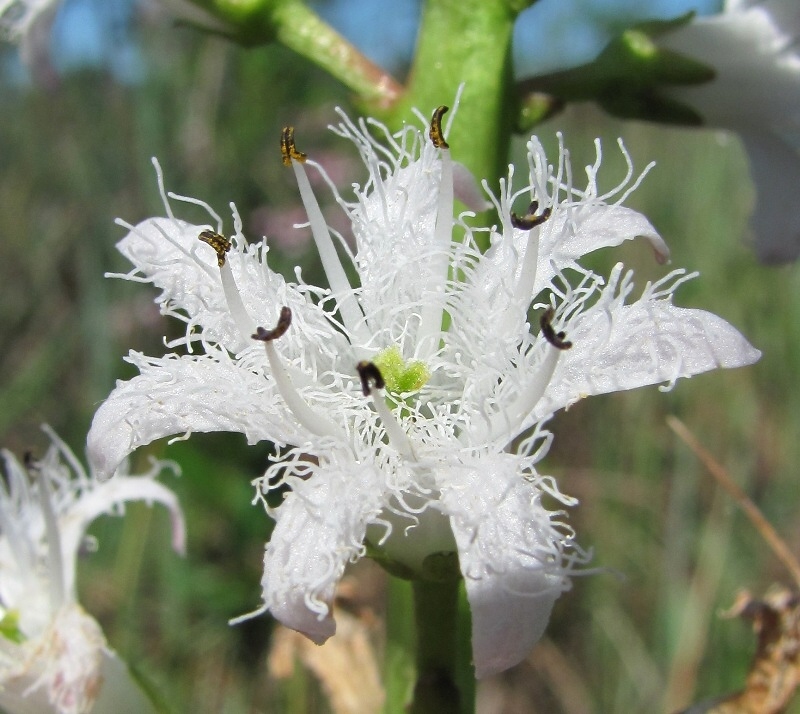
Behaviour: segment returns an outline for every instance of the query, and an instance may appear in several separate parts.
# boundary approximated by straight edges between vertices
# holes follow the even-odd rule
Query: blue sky
[[[525,76],[587,61],[598,53],[610,36],[613,27],[623,19],[671,18],[693,9],[703,14],[715,11],[721,0],[544,0],[540,0],[520,15],[515,33],[515,65],[519,76]],[[145,66],[133,35],[127,29],[135,0],[65,0],[54,31],[53,46],[55,62],[63,71],[73,67],[107,65],[121,81],[134,81],[141,76]],[[420,0],[327,0],[316,4],[321,14],[375,62],[392,69],[402,66],[412,52],[419,13]]]
[[[592,60],[610,38],[610,28],[623,19],[637,20],[676,17],[690,10],[705,14],[716,11],[722,0],[593,0],[540,0],[521,14],[515,30],[515,66],[520,77]],[[416,0],[329,0],[317,5],[321,14],[371,58],[383,66],[396,66],[409,56],[413,48],[420,3]]]

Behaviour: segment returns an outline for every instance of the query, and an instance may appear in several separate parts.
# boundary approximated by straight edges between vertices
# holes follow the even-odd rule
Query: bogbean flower
[[[128,356],[141,374],[118,385],[97,412],[89,436],[89,455],[100,475],[109,478],[128,453],[162,436],[217,430],[242,432],[251,443],[272,440],[280,451],[256,483],[257,495],[277,524],[265,551],[260,609],[321,644],[336,631],[330,610],[335,588],[347,563],[369,553],[395,572],[423,579],[462,575],[472,612],[474,661],[478,677],[501,671],[524,658],[545,629],[553,604],[589,555],[579,548],[561,510],[548,510],[548,505],[574,503],[535,468],[552,440],[543,425],[555,412],[587,396],[676,380],[716,368],[751,364],[759,355],[735,329],[711,313],[672,306],[671,295],[690,276],[677,269],[632,299],[632,273],[617,265],[607,280],[578,265],[582,255],[644,235],[661,263],[669,257],[666,245],[643,215],[619,205],[638,183],[631,166],[621,186],[603,195],[596,186],[601,148],[583,189],[576,188],[565,148],[552,166],[536,137],[528,142],[528,164],[522,188],[513,188],[513,169],[496,196],[487,191],[500,223],[488,232],[492,247],[482,254],[466,214],[454,220],[454,196],[474,204],[480,193],[465,168],[453,162],[440,121],[446,107],[435,112],[429,135],[410,125],[394,135],[376,121],[343,119],[332,131],[356,145],[370,177],[349,202],[331,185],[334,196],[352,224],[353,246],[327,226],[308,179],[309,166],[331,184],[322,168],[296,149],[291,127],[282,134],[283,162],[293,169],[328,283],[324,288],[304,282],[299,267],[292,281],[269,269],[267,242],[247,243],[233,203],[233,237],[222,236],[222,222],[208,205],[212,226],[192,225],[174,216],[171,201],[198,201],[166,193],[157,167],[166,214],[131,226],[117,247],[135,268],[123,277],[156,285],[162,312],[185,322],[185,331],[165,357]],[[278,488],[284,498],[272,506],[266,496]],[[519,199],[526,211],[512,211]]]
[[[0,38],[19,44],[21,58],[39,77],[49,70],[49,50],[52,27],[60,5],[60,0],[0,0]]]
[[[52,30],[63,0],[0,0],[0,39],[18,44],[21,58],[37,80],[53,81],[50,51]],[[188,0],[162,0],[161,4],[166,12],[173,17],[211,31],[225,33],[228,29],[226,25]]]
[[[675,98],[692,105],[709,125],[733,130],[739,134],[749,157],[756,191],[756,204],[752,221],[756,253],[762,261],[772,263],[796,260],[800,255],[800,209],[794,192],[800,178],[800,5],[794,0],[726,0],[723,14],[698,18],[674,31],[658,36],[659,44],[698,60],[715,70],[715,78],[710,82],[693,86],[672,87],[668,90]]]
[[[152,706],[133,682],[125,666],[109,648],[98,623],[82,609],[76,598],[76,559],[84,545],[87,526],[99,515],[118,512],[125,502],[135,500],[162,503],[170,510],[173,523],[173,545],[177,552],[183,552],[184,534],[182,517],[175,494],[152,478],[162,466],[155,464],[152,472],[143,476],[122,476],[103,484],[88,476],[69,448],[46,426],[52,444],[42,461],[21,463],[9,452],[3,451],[6,479],[0,479],[0,709],[11,714],[41,713],[76,714],[123,711],[121,702],[126,702],[125,712],[153,712]]]

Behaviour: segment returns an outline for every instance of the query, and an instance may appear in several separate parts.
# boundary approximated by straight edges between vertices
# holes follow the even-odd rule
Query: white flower
[[[155,464],[152,472],[144,476],[123,476],[104,484],[89,478],[71,451],[48,427],[43,427],[53,442],[44,459],[24,467],[10,452],[2,451],[7,480],[0,479],[0,707],[10,714],[51,711],[60,714],[79,714],[87,712],[120,711],[120,700],[113,697],[122,693],[132,706],[124,711],[153,711],[145,698],[130,682],[124,666],[107,646],[99,625],[76,601],[76,557],[84,544],[86,527],[100,514],[118,512],[125,501],[138,500],[161,503],[169,507],[173,522],[173,548],[182,553],[184,544],[183,519],[174,493],[151,478],[162,466]],[[108,706],[95,705],[99,696]],[[135,709],[133,697],[141,698]]]
[[[783,262],[797,259],[800,255],[800,205],[796,199],[796,187],[800,181],[800,6],[796,0],[727,0],[723,14],[699,18],[676,30],[658,37],[659,44],[691,57],[713,68],[716,73],[715,79],[705,84],[669,88],[669,93],[675,98],[690,104],[698,110],[708,125],[731,129],[739,133],[749,156],[757,195],[757,202],[752,221],[757,255],[763,262]]]
[[[675,270],[629,304],[633,277],[618,264],[607,282],[576,262],[586,253],[643,235],[663,262],[668,248],[643,216],[618,204],[636,187],[632,171],[613,192],[599,196],[596,183],[600,152],[583,191],[574,187],[567,153],[562,148],[557,166],[550,166],[537,139],[529,141],[528,179],[519,191],[504,182],[494,203],[502,225],[490,231],[491,249],[481,255],[472,229],[453,217],[454,193],[470,195],[465,169],[455,166],[445,145],[435,146],[410,125],[394,136],[370,119],[356,125],[343,115],[334,132],[356,144],[370,175],[350,203],[330,186],[352,223],[355,249],[326,225],[305,172],[312,165],[330,183],[322,168],[295,151],[290,128],[282,139],[285,159],[293,168],[331,289],[306,284],[298,268],[293,282],[269,269],[267,242],[247,244],[234,206],[231,244],[220,235],[174,217],[158,170],[167,215],[132,226],[117,247],[136,266],[126,277],[158,286],[161,311],[185,322],[185,335],[168,345],[176,351],[158,359],[130,353],[141,375],[118,385],[97,412],[89,436],[89,455],[101,475],[110,477],[121,460],[139,446],[168,435],[217,430],[242,432],[250,441],[273,440],[281,450],[256,486],[276,526],[265,552],[261,609],[320,643],[335,632],[330,602],[346,564],[371,549],[394,566],[427,577],[457,558],[472,610],[474,660],[478,677],[500,671],[522,660],[542,634],[555,599],[570,585],[570,572],[587,560],[559,512],[548,511],[542,500],[573,502],[534,469],[552,439],[542,426],[552,414],[586,396],[674,380],[721,366],[751,364],[759,355],[734,328],[712,314],[672,306],[671,292],[689,276]],[[285,490],[282,504],[270,509],[264,496],[277,487]],[[523,196],[530,215],[512,215],[512,204]],[[219,233],[222,221],[206,206]],[[540,322],[531,331],[531,308]]]
[[[19,44],[21,58],[36,75],[42,77],[50,70],[50,52],[51,32],[60,4],[60,0],[0,0],[0,38]]]

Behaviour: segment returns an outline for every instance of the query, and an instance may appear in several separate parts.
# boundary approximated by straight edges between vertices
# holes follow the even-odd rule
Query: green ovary
[[[418,391],[426,384],[430,377],[430,373],[426,365],[420,361],[406,362],[397,346],[392,346],[383,350],[373,359],[373,363],[380,371],[385,383],[386,390],[392,393],[401,394]]]

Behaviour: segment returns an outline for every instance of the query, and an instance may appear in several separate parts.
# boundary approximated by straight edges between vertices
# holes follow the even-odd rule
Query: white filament
[[[545,393],[551,381],[560,357],[562,350],[555,347],[550,347],[543,363],[537,371],[534,378],[526,385],[517,398],[508,409],[493,418],[491,424],[490,439],[496,439],[504,433],[509,434],[519,433],[523,422],[532,412]],[[512,426],[509,430],[509,422]]]
[[[303,164],[298,161],[291,161],[317,249],[330,287],[336,298],[344,325],[352,335],[356,335],[364,329],[363,315],[341,262],[321,210],[311,187]],[[367,342],[359,338],[358,342]]]
[[[401,425],[389,409],[385,402],[383,395],[383,390],[377,388],[372,390],[373,402],[376,410],[381,419],[390,442],[404,458],[415,461],[416,459],[410,442]]]
[[[429,287],[433,289],[433,295],[428,296],[422,308],[420,326],[418,336],[418,357],[424,361],[438,350],[442,319],[442,315],[445,302],[445,290],[448,270],[450,261],[449,252],[452,236],[452,228],[454,204],[453,177],[452,161],[449,149],[441,148],[441,174],[437,205],[437,211],[433,245],[435,252],[431,259],[431,283]]]
[[[251,336],[255,331],[256,325],[248,313],[245,307],[233,275],[229,262],[226,260],[220,268],[220,273],[223,290],[229,311],[236,325],[245,344],[249,344]]]
[[[264,345],[271,372],[279,393],[294,416],[303,427],[313,434],[319,436],[326,436],[342,440],[346,439],[343,431],[320,412],[312,409],[295,388],[272,341],[265,341]]]

